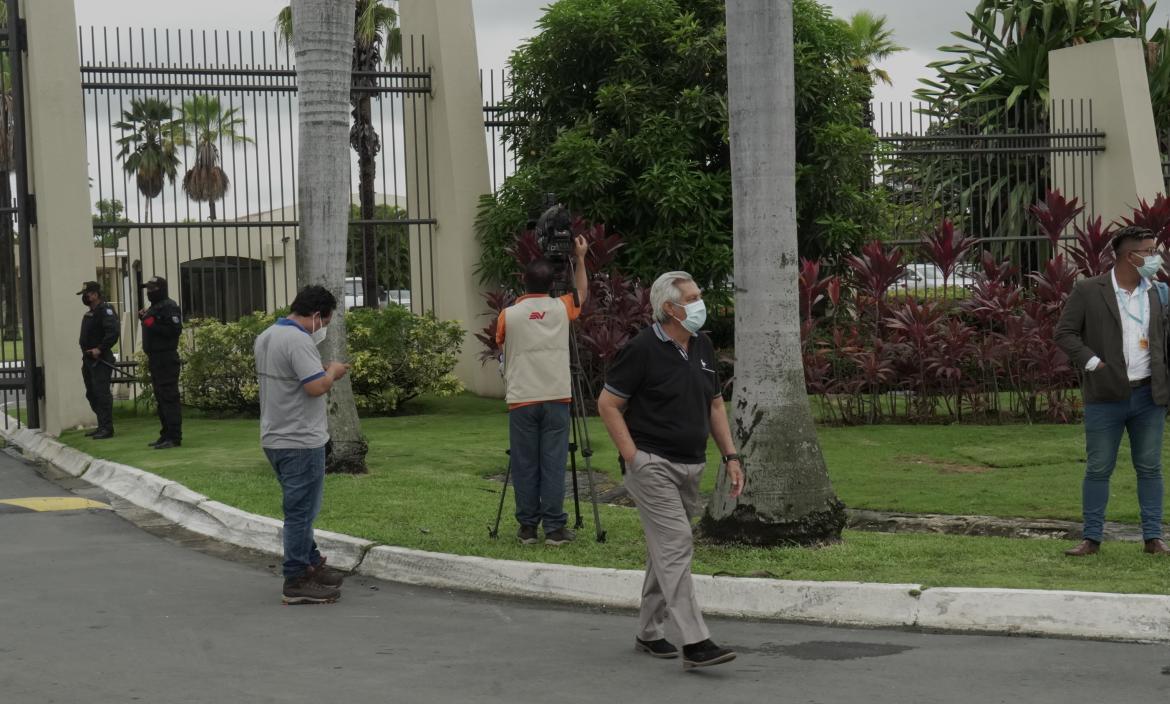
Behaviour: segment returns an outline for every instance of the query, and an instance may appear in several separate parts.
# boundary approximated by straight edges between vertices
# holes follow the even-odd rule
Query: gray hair
[[[681,304],[683,296],[678,284],[695,281],[689,273],[681,271],[674,271],[663,274],[656,279],[650,290],[650,301],[654,320],[658,322],[666,322],[668,316],[663,310],[663,305],[667,302]]]

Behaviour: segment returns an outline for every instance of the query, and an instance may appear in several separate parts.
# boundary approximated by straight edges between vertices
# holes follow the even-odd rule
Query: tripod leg
[[[511,463],[510,458],[510,451],[506,451],[509,457],[499,504],[495,520],[494,527],[489,530],[489,537],[493,539],[498,538],[498,533],[502,515],[502,511],[505,500],[508,485],[510,478]]]
[[[592,451],[587,424],[585,420],[585,411],[580,378],[576,378],[574,401],[574,415],[581,419],[582,455],[585,461],[585,470],[590,496],[595,524],[595,535],[597,542],[606,542],[606,533],[603,529],[598,507],[596,489],[593,478],[591,464]]]
[[[582,528],[583,524],[580,508],[578,480],[576,456],[578,448],[578,419],[576,415],[575,405],[570,407],[571,423],[571,433],[572,433],[569,456],[572,481],[575,517],[574,528],[578,529]]]

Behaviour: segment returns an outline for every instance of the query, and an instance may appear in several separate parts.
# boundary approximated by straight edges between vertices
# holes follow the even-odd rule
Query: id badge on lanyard
[[[1149,344],[1147,323],[1148,311],[1148,291],[1142,289],[1140,284],[1138,290],[1140,297],[1140,304],[1139,308],[1140,316],[1136,316],[1130,311],[1129,302],[1119,290],[1118,295],[1120,306],[1126,317],[1140,325],[1140,338],[1138,344],[1140,349],[1144,351],[1149,349]]]

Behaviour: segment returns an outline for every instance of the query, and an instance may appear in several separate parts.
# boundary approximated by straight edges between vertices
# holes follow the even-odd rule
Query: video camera
[[[562,265],[571,258],[573,250],[572,219],[568,209],[557,202],[556,194],[546,192],[543,211],[535,223],[535,234],[544,257],[554,264]]]

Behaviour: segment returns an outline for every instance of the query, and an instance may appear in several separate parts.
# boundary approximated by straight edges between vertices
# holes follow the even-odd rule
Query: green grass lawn
[[[560,549],[516,544],[509,497],[500,541],[486,537],[499,497],[500,484],[484,478],[504,472],[508,420],[501,401],[462,397],[414,402],[408,415],[362,421],[370,443],[370,475],[328,477],[320,527],[386,543],[427,550],[512,559],[638,569],[643,566],[644,544],[636,510],[603,505],[602,518],[610,539],[602,545],[592,540],[592,521],[586,504],[587,526],[577,543]],[[902,510],[1075,518],[1079,513],[1080,427],[1016,426],[991,427],[887,426],[822,429],[821,439],[839,493],[848,505]],[[1170,594],[1170,563],[1143,556],[1136,544],[1110,544],[1097,559],[1078,561],[1062,557],[1059,542],[927,535],[888,535],[850,531],[842,545],[817,550],[698,546],[694,568],[700,573],[765,574],[787,579],[842,580],[921,583],[932,586],[989,586]],[[180,482],[208,496],[251,512],[280,517],[279,489],[259,447],[256,420],[207,420],[191,414],[186,423],[183,448],[159,453],[144,445],[156,437],[157,421],[148,415],[119,415],[115,439],[96,443],[73,431],[62,439],[88,452],[142,468]],[[1131,471],[1118,471],[1111,520],[1137,520]],[[598,419],[588,424],[595,449],[595,468],[616,474],[616,455]],[[715,474],[709,470],[703,482],[710,491]]]
[[[22,361],[24,353],[23,342],[19,340],[5,340],[0,342],[0,362]]]

